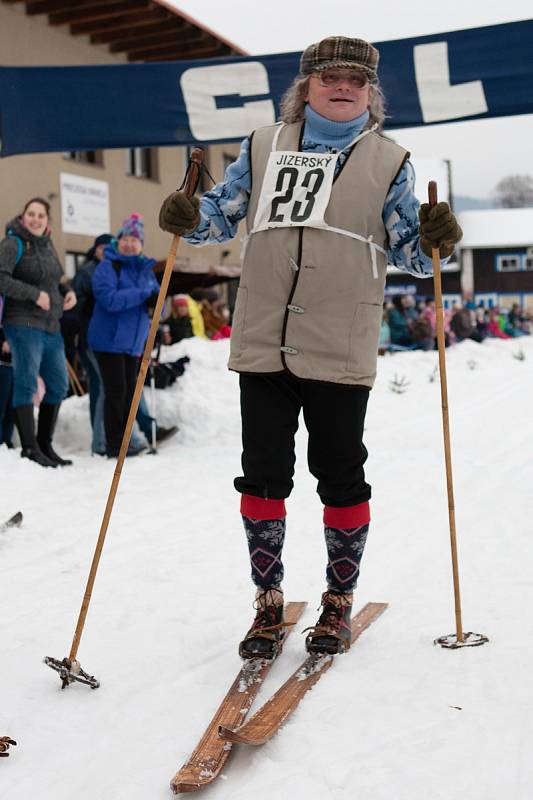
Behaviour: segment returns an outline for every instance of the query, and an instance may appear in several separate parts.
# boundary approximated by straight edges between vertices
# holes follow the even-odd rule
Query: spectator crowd
[[[6,225],[6,236],[0,243],[0,443],[13,448],[13,432],[16,425],[21,445],[21,455],[45,467],[69,466],[73,462],[60,456],[53,447],[53,438],[61,404],[68,393],[88,393],[93,454],[114,458],[118,456],[159,286],[153,270],[156,261],[144,253],[144,226],[142,217],[134,213],[124,220],[115,237],[109,232],[96,237],[71,285],[66,279],[51,237],[50,207],[47,201],[38,197],[30,199],[19,214]],[[146,382],[151,388],[151,410],[143,392],[136,419],[140,433],[134,429],[127,453],[129,457],[172,436],[178,428],[164,428],[156,422],[154,388],[166,388],[183,374],[188,357],[160,364],[161,348],[195,336],[215,340],[230,337],[230,311],[214,289],[197,289],[167,298]],[[434,298],[417,299],[407,294],[397,294],[384,304],[379,353],[436,348],[436,310]],[[531,334],[531,316],[516,303],[509,311],[477,305],[467,299],[444,312],[446,346],[469,338],[479,343],[489,336],[504,339]]]
[[[97,237],[71,283],[66,279],[51,237],[50,207],[47,201],[37,196],[28,201],[20,214],[6,225],[6,236],[0,243],[0,443],[12,448],[15,425],[19,435],[22,456],[46,467],[70,466],[73,462],[60,456],[53,447],[53,438],[62,401],[68,393],[83,394],[88,391],[93,454],[116,458],[119,453],[159,287],[153,268],[156,262],[144,253],[144,226],[142,217],[134,213],[124,220],[115,237],[108,232]],[[136,419],[146,444],[134,429],[126,455],[131,456],[172,436],[178,429],[159,426],[155,416],[155,388],[165,388],[183,374],[188,357],[169,363],[159,364],[161,348],[194,336],[211,339],[230,337],[229,311],[214,289],[200,289],[167,299],[146,381],[152,389],[150,410],[143,391]]]
[[[531,334],[532,316],[517,304],[513,304],[509,311],[503,308],[493,307],[486,308],[482,302],[477,305],[469,298],[465,298],[463,303],[454,303],[451,308],[444,308],[444,329],[446,346],[469,339],[479,343],[488,338],[507,339]],[[429,296],[424,299],[418,299],[410,294],[396,294],[384,304],[379,348],[381,353],[411,350],[432,350],[437,348],[436,331],[436,306],[434,298]]]

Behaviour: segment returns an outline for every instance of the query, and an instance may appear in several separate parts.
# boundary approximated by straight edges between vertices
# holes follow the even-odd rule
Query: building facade
[[[164,197],[182,183],[189,152],[183,147],[162,147],[103,150],[89,152],[19,155],[0,159],[0,223],[2,235],[5,224],[20,212],[28,199],[40,195],[51,203],[53,240],[67,274],[72,276],[97,234],[105,232],[101,227],[108,203],[109,231],[116,232],[122,220],[133,211],[144,215],[146,236],[145,249],[147,254],[159,260],[166,258],[170,242],[169,235],[159,230],[157,222],[159,208]],[[97,4],[104,9],[92,22],[82,19],[79,25],[85,25],[88,33],[75,35],[77,14],[81,18],[84,4],[46,0],[36,3],[0,0],[0,60],[3,66],[58,66],[114,64],[131,62],[140,52],[142,61],[157,60],[144,42],[161,39],[163,49],[167,33],[153,34],[139,41],[144,50],[121,51],[119,45],[94,42],[106,36],[90,34],[106,24],[111,32],[122,19],[128,20],[128,5],[135,11],[143,10],[138,0],[126,0],[113,6],[124,6],[124,17],[106,17],[106,0],[91,0],[91,10]],[[200,55],[208,52],[205,42],[211,43],[214,52],[232,51],[227,44],[211,32],[200,31],[203,39],[197,39],[196,27],[163,4],[162,9],[146,0],[148,9],[131,27],[130,37],[162,19],[161,25],[184,24]],[[179,255],[181,263],[238,264],[240,244],[236,241],[200,250],[180,242]],[[86,232],[72,232],[77,227],[68,220],[69,192],[91,191],[97,203],[95,219],[77,226]],[[223,177],[225,166],[238,155],[238,144],[208,146],[205,163],[216,182]],[[172,37],[178,44],[177,59],[181,48],[187,59],[194,58],[194,49],[179,31]],[[117,97],[117,104],[135,102],[135,93],[124,86],[124,97]],[[103,128],[106,124],[106,108],[96,107],[93,113],[101,118]],[[154,53],[170,59],[175,51],[160,49],[154,44]],[[68,21],[61,25],[61,12]]]
[[[497,306],[508,310],[516,303],[533,314],[533,208],[515,208],[511,209],[489,209],[463,212],[459,217],[464,234],[460,247],[461,279],[462,291],[473,298],[476,304],[482,303],[487,307]]]
[[[481,303],[486,307],[498,307],[509,310],[516,303],[533,314],[533,208],[485,209],[461,212],[458,216],[464,235],[451,262],[442,271],[443,302],[445,307],[450,307],[461,302],[464,298],[472,299],[477,305]],[[413,277],[394,268],[389,267],[386,292],[389,297],[395,293],[408,293],[423,298],[434,294],[433,280]]]

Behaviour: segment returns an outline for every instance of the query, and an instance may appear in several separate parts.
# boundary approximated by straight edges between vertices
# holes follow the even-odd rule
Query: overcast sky
[[[440,0],[333,0],[268,0],[261,2],[250,0],[174,0],[166,1],[209,27],[253,55],[299,51],[309,44],[330,35],[350,35],[373,41],[383,41],[533,18],[533,4],[531,0]],[[461,195],[490,196],[498,180],[509,174],[533,174],[533,114],[513,117],[463,122],[401,130],[394,133],[396,140],[416,155],[451,159],[454,192]]]

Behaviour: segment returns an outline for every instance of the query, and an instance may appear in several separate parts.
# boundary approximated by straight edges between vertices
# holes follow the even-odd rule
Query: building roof
[[[180,11],[165,0],[64,0],[2,0],[7,4],[24,3],[26,15],[47,14],[49,26],[67,26],[72,36],[88,35],[91,44],[107,46],[111,54],[126,55],[128,62],[148,62],[220,57],[234,55],[247,55],[244,51],[188,15]]]
[[[464,211],[458,214],[459,222],[463,230],[463,238],[459,246],[462,249],[468,248],[513,247],[529,246],[533,245],[533,208],[521,208],[505,209],[488,209]]]

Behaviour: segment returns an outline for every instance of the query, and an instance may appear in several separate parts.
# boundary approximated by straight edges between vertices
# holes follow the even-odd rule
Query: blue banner
[[[68,67],[0,67],[0,156],[28,153],[178,145],[202,145],[226,141],[240,141],[256,127],[274,122],[278,118],[280,98],[298,71],[300,53],[278,55],[126,65]],[[456,121],[533,113],[533,19],[506,24],[378,43],[381,56],[379,73],[387,103],[387,129],[393,129]]]

